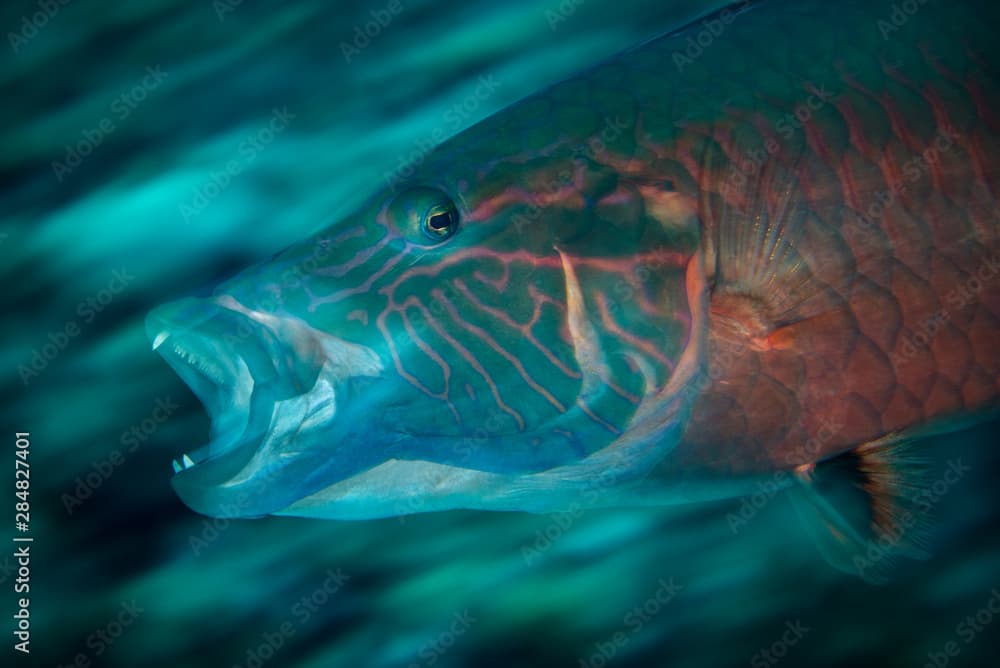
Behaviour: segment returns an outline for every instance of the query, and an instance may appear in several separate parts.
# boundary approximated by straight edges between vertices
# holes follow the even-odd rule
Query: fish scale
[[[1000,136],[997,132],[998,62],[988,25],[999,25],[996,7],[984,3],[926,4],[895,27],[892,4],[851,2],[818,4],[769,1],[744,8],[745,2],[624,54],[586,74],[557,85],[468,131],[430,157],[431,170],[468,169],[478,176],[465,195],[472,204],[532,177],[511,175],[523,163],[518,108],[546,109],[557,135],[539,153],[553,157],[566,145],[588,145],[615,114],[624,115],[630,129],[606,144],[593,159],[639,181],[665,182],[694,202],[705,232],[719,251],[719,290],[758,294],[769,307],[788,300],[773,293],[795,293],[800,272],[771,275],[767,284],[753,284],[749,264],[767,260],[754,231],[754,218],[761,208],[784,218],[780,238],[808,271],[811,294],[774,316],[767,350],[744,346],[724,354],[713,330],[713,356],[723,365],[707,393],[696,402],[691,424],[668,468],[688,476],[701,468],[732,475],[814,460],[935,417],[995,408],[1000,370],[1000,302],[994,285],[975,289],[977,275],[997,279],[997,196],[1000,191]],[[725,29],[693,57],[687,47],[713,22]],[[803,451],[802,445],[831,423],[839,427],[819,450]],[[775,212],[784,189],[791,189],[789,211]],[[471,166],[459,153],[469,149],[484,160]],[[743,164],[746,185],[732,186]],[[926,160],[938,137],[950,138]],[[794,210],[807,214],[792,222]]]
[[[810,215],[799,239],[790,243],[830,293],[821,308],[809,309],[809,302],[781,316],[788,324],[771,334],[781,339],[777,350],[741,350],[699,404],[674,464],[687,470],[701,462],[724,463],[729,473],[811,461],[899,429],[963,410],[973,412],[996,404],[999,368],[997,304],[986,288],[965,306],[956,296],[977,271],[996,277],[997,225],[996,210],[997,139],[988,128],[992,116],[977,118],[971,98],[952,88],[950,77],[935,77],[933,43],[921,50],[930,76],[910,89],[922,91],[924,106],[933,111],[937,127],[953,126],[960,139],[927,165],[921,182],[902,191],[898,165],[916,159],[933,144],[914,140],[908,113],[888,95],[880,96],[881,110],[861,102],[874,94],[856,83],[831,52],[832,71],[810,69],[807,75],[843,88],[832,103],[803,124],[807,149],[801,152],[777,149],[773,159],[795,164]],[[867,225],[857,223],[888,192],[898,193],[899,207]],[[839,426],[819,451],[806,451],[801,445],[815,438],[824,423]],[[714,234],[727,234],[727,225],[744,224],[753,211],[737,210],[715,224]],[[881,70],[877,43],[868,63],[853,63],[866,69],[868,87],[879,84],[870,74]],[[963,153],[963,145],[986,146],[987,162]],[[935,25],[929,8],[926,16],[913,17],[911,30]],[[812,310],[822,312],[826,335],[814,330]],[[987,85],[991,75],[975,66],[968,76]],[[970,182],[988,190],[990,198],[971,198]],[[899,68],[886,73],[882,83],[889,86],[902,75]],[[992,339],[992,343],[973,349],[970,341]],[[886,138],[878,135],[884,126],[897,130]],[[782,372],[793,362],[799,362],[798,373]],[[776,438],[776,424],[787,425],[787,432]],[[994,178],[976,183],[976,171]],[[740,429],[732,429],[735,415],[741,416]],[[951,64],[960,71],[973,62]],[[987,222],[976,229],[969,218]],[[757,18],[751,12],[744,18],[749,25]],[[857,45],[856,32],[844,43]],[[780,279],[769,288],[784,289]]]

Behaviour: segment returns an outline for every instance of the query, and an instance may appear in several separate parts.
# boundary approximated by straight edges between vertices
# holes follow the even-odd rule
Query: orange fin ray
[[[887,574],[899,558],[926,559],[929,555],[925,548],[926,536],[931,526],[929,518],[919,499],[928,486],[928,463],[913,454],[912,440],[899,434],[890,434],[880,439],[867,443],[831,460],[800,468],[796,472],[797,484],[790,490],[794,506],[827,561],[840,570],[857,575],[872,583],[881,584],[887,581]]]

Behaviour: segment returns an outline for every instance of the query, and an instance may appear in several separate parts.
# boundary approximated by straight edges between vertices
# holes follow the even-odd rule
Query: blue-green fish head
[[[149,339],[205,404],[213,422],[211,444],[186,453],[175,464],[174,487],[189,506],[208,515],[240,516],[279,513],[356,519],[455,507],[543,510],[568,507],[597,474],[613,473],[624,481],[639,476],[674,443],[690,396],[681,391],[695,373],[703,273],[697,262],[698,233],[692,204],[672,188],[619,174],[609,163],[610,142],[634,131],[614,115],[590,119],[578,134],[560,129],[544,146],[522,144],[535,136],[523,112],[512,120],[497,116],[443,144],[406,180],[393,181],[354,214],[219,286],[210,299],[187,299],[158,308],[148,316]]]

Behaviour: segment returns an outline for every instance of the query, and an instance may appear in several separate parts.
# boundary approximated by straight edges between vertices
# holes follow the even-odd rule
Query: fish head
[[[213,516],[251,516],[282,513],[335,517],[372,517],[454,507],[515,508],[503,491],[517,481],[567,470],[616,445],[643,420],[683,422],[681,412],[656,410],[652,404],[679,396],[678,368],[690,368],[701,304],[691,282],[700,233],[690,205],[668,187],[629,180],[591,149],[565,141],[527,158],[494,144],[497,135],[486,127],[467,140],[484,151],[507,157],[470,166],[468,148],[449,141],[405,179],[395,180],[352,215],[219,286],[210,298],[177,301],[150,312],[146,325],[153,344],[204,403],[213,420],[211,443],[184,456],[172,481],[180,497],[195,510]],[[670,443],[647,424],[645,439]],[[536,508],[559,507],[555,492]]]

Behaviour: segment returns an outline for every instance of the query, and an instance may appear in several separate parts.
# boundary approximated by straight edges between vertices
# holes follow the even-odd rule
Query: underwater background
[[[221,279],[334,221],[423,155],[442,131],[450,135],[547,84],[704,13],[719,4],[702,1],[576,0],[490,3],[401,0],[319,2],[53,0],[4,3],[0,11],[0,274],[3,298],[0,378],[5,536],[14,536],[16,432],[30,432],[30,656],[14,651],[18,542],[0,550],[6,641],[2,666],[422,667],[481,666],[989,666],[1000,657],[1000,513],[996,422],[919,444],[934,490],[929,560],[892,563],[887,584],[876,585],[832,569],[823,560],[784,495],[765,489],[753,497],[688,507],[539,516],[519,513],[447,512],[356,523],[283,518],[232,521],[203,518],[183,506],[170,488],[171,459],[207,441],[208,419],[198,400],[149,346],[142,323],[148,309],[178,296],[207,293]],[[488,96],[475,93],[482,76],[499,84]]]

